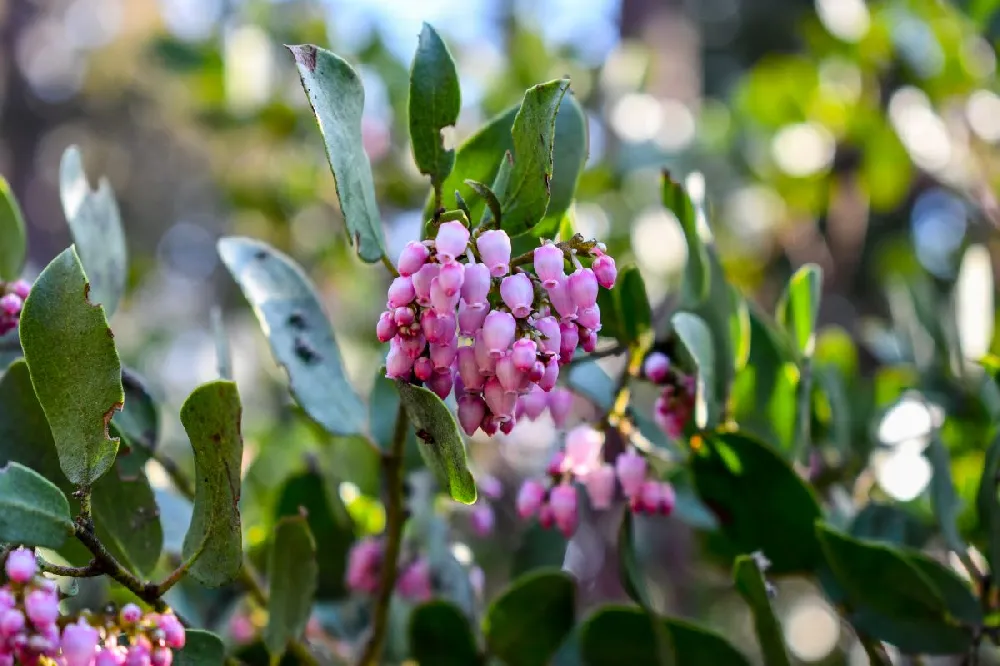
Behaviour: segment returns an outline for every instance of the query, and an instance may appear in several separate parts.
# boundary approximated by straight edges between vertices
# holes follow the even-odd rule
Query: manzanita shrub
[[[459,80],[447,48],[430,26],[424,26],[411,74],[409,122],[414,159],[431,184],[422,236],[390,258],[360,133],[364,94],[359,77],[343,59],[314,45],[289,47],[324,139],[349,237],[361,260],[386,266],[386,306],[370,333],[386,346],[385,361],[367,407],[346,377],[333,328],[303,270],[278,250],[250,238],[226,237],[217,243],[221,259],[251,305],[300,410],[319,429],[377,457],[386,520],[383,534],[356,537],[323,474],[305,473],[287,481],[266,555],[243,548],[241,401],[221,359],[219,379],[195,388],[179,412],[195,460],[191,476],[158,448],[158,408],[141,377],[122,365],[109,322],[125,291],[126,257],[122,223],[109,184],[90,189],[76,148],[65,151],[59,190],[74,244],[51,261],[31,284],[22,277],[26,238],[19,208],[5,183],[0,183],[0,525],[6,580],[0,588],[0,664],[63,664],[67,666],[361,663],[480,664],[749,664],[758,651],[768,665],[792,664],[772,601],[779,577],[812,579],[849,623],[872,664],[891,664],[889,653],[959,655],[975,661],[985,643],[1000,640],[996,570],[1000,567],[999,437],[986,449],[975,505],[966,512],[949,470],[946,423],[976,421],[983,438],[1000,413],[1000,395],[988,373],[970,371],[926,296],[903,289],[913,320],[894,322],[901,345],[891,386],[859,376],[853,343],[838,329],[816,330],[823,275],[811,264],[796,270],[771,317],[730,286],[706,231],[703,206],[664,171],[662,200],[683,228],[688,256],[681,289],[653,309],[638,270],[619,266],[600,241],[574,232],[571,201],[586,155],[586,122],[566,78],[540,84],[455,150],[445,148],[441,131],[456,122],[460,106]],[[470,472],[463,435],[493,438],[547,412],[563,434],[545,471],[514,491],[519,518],[571,539],[582,521],[604,514],[618,521],[620,580],[634,605],[584,605],[574,576],[555,567],[527,567],[483,609],[476,597],[483,581],[447,553],[447,527],[409,480],[429,468],[437,492],[472,508],[473,531],[490,535],[502,483]],[[752,612],[758,643],[753,654],[714,630],[668,615],[650,593],[635,546],[635,526],[677,512],[708,532],[711,560],[732,568],[732,586]],[[947,414],[920,436],[933,469],[929,510],[856,496],[874,446],[869,424],[898,401],[921,402]],[[178,587],[198,596],[220,587],[237,606],[224,640],[171,607]],[[166,469],[190,521],[182,543],[165,548],[163,502],[143,471],[151,459]],[[113,580],[116,605],[85,610],[73,602],[80,578]],[[571,422],[574,395],[593,403],[595,418]],[[618,356],[622,371],[610,377],[596,359]],[[923,333],[935,352],[916,356],[914,336]],[[925,522],[933,518],[939,540],[929,540]]]

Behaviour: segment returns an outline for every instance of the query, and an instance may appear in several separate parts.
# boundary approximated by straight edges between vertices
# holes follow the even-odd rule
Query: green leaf
[[[174,666],[219,666],[225,660],[225,648],[221,639],[213,633],[197,629],[186,629],[185,647],[175,652],[173,662]]]
[[[444,148],[441,133],[443,128],[455,125],[461,106],[461,95],[458,76],[453,59],[446,45],[432,26],[424,22],[419,38],[418,46],[411,68],[408,106],[410,137],[415,161],[420,172],[430,176],[433,186],[438,188],[451,172],[455,159],[455,152]]]
[[[644,282],[637,268],[633,266],[627,266],[620,273],[614,287],[610,290],[599,290],[598,302],[602,315],[602,336],[616,338],[623,346],[630,347],[646,345],[651,337],[652,314]]]
[[[467,505],[476,502],[477,493],[474,479],[468,468],[464,443],[453,414],[439,397],[428,389],[397,380],[401,401],[406,409],[407,416],[416,429],[419,448],[424,459],[442,485],[447,487],[452,498]]]
[[[395,425],[395,415],[399,411],[400,395],[395,381],[384,376],[384,370],[380,369],[376,374],[369,400],[369,431],[376,446],[383,451],[390,451]],[[418,447],[417,440],[412,422],[408,422],[406,440],[404,448],[404,469],[409,471],[422,467],[425,463]]]
[[[278,521],[270,553],[268,568],[270,595],[268,606],[268,623],[265,633],[265,642],[272,657],[272,662],[283,654],[289,642],[303,636],[308,621],[317,584],[318,570],[316,559],[316,543],[304,516],[287,516]]]
[[[360,77],[347,62],[327,50],[311,45],[287,46],[294,57],[301,81],[324,138],[328,160],[335,179],[337,194],[350,238],[362,260],[371,263],[379,261],[386,251],[385,240],[376,198],[370,163],[363,146],[361,126],[365,95]]]
[[[994,431],[992,437],[992,442],[986,452],[981,478],[976,497],[976,504],[980,530],[985,531],[987,543],[986,555],[994,585],[1000,587],[1000,498],[998,498],[998,483],[1000,483],[1000,432]]]
[[[585,621],[581,629],[580,648],[585,666],[660,666],[655,623],[661,624],[673,643],[677,665],[749,666],[750,662],[723,637],[711,630],[675,618],[656,618],[636,608],[608,605],[599,609]]]
[[[240,237],[226,237],[218,242],[219,254],[251,305],[258,320],[266,334],[275,360],[288,371],[291,392],[306,413],[329,432],[336,435],[356,434],[362,432],[365,409],[347,379],[333,330],[308,279],[298,265],[287,256],[262,242]]]
[[[718,519],[721,533],[731,544],[733,555],[760,550],[772,564],[770,571],[776,574],[813,571],[821,561],[821,551],[815,535],[814,524],[821,511],[812,491],[780,455],[769,446],[745,433],[727,432],[707,436],[691,457],[691,469],[695,486],[702,500]]]
[[[484,200],[491,216],[493,220],[502,220],[502,206],[496,195],[490,187],[475,180],[467,179],[465,182],[472,190]]]
[[[931,534],[931,528],[911,513],[895,505],[876,502],[869,502],[853,518],[848,533],[857,538],[885,542],[891,544],[920,548],[926,543]]]
[[[790,660],[786,648],[782,629],[771,605],[765,579],[753,558],[743,555],[736,559],[733,576],[737,590],[750,607],[753,614],[756,634],[766,663],[770,666],[790,666]]]
[[[148,576],[153,573],[159,561],[163,546],[164,537],[159,508],[148,478],[140,471],[126,477],[119,468],[114,468],[94,485],[92,495],[92,509],[97,535],[112,554],[132,571]]]
[[[983,615],[980,603],[967,583],[950,568],[919,551],[909,551],[905,554],[908,560],[933,586],[943,600],[949,614],[958,621],[973,626],[981,625],[983,621]]]
[[[521,577],[505,590],[490,606],[484,619],[483,628],[489,652],[497,656],[510,666],[543,666],[547,664],[573,629],[575,612],[576,583],[572,577],[561,571],[543,570]]]
[[[695,414],[695,423],[700,428],[710,427],[718,422],[721,409],[720,396],[714,395],[715,383],[715,362],[711,331],[701,318],[688,312],[678,312],[671,319],[672,326],[680,341],[697,367]]]
[[[552,176],[550,183],[550,198],[543,220],[531,231],[535,237],[554,238],[575,197],[578,182],[587,160],[589,147],[588,128],[586,114],[574,95],[570,94],[563,97],[556,116]]]
[[[951,464],[948,452],[940,438],[934,436],[931,440],[925,453],[932,467],[932,477],[929,490],[933,512],[948,548],[962,557],[966,557],[968,548],[959,532],[957,521],[961,508],[960,501],[951,476]]]
[[[19,277],[23,268],[27,250],[27,239],[25,226],[20,208],[7,180],[0,175],[0,281],[14,281]]]
[[[503,213],[502,228],[513,237],[534,227],[545,215],[550,199],[550,182],[553,172],[553,154],[556,115],[563,97],[569,87],[569,79],[559,79],[534,86],[527,90],[512,127],[513,151],[502,163],[492,188],[501,201]]]
[[[102,177],[96,191],[90,189],[79,148],[75,145],[67,148],[63,154],[60,165],[60,199],[77,252],[91,285],[90,298],[91,302],[102,305],[108,318],[113,315],[124,293],[127,274],[127,254],[124,233],[115,196],[107,179]]]
[[[634,537],[634,514],[630,511],[626,511],[618,532],[619,577],[626,592],[633,600],[646,610],[652,609],[653,606],[647,592],[649,585],[642,571],[635,548]]]
[[[51,428],[61,467],[71,483],[83,486],[91,485],[111,468],[120,442],[108,436],[108,425],[116,411],[122,408],[124,399],[120,362],[112,334],[101,306],[94,306],[88,299],[89,287],[76,251],[71,246],[55,258],[38,277],[24,306],[20,324],[22,346],[34,389]]]
[[[242,407],[236,385],[231,381],[218,380],[198,386],[181,407],[180,418],[192,445],[195,462],[195,496],[192,520],[184,540],[183,555],[186,560],[201,552],[189,569],[191,575],[205,586],[217,587],[234,580],[242,565],[242,539],[239,506],[243,446],[240,428]]]
[[[681,184],[674,180],[669,172],[665,170],[662,174],[661,194],[664,206],[674,214],[681,226],[688,249],[682,292],[682,305],[690,308],[703,301],[708,297],[712,278],[707,249],[702,241],[698,231],[698,216],[695,207],[688,194]]]
[[[806,264],[797,270],[791,278],[777,305],[776,312],[776,321],[785,331],[800,355],[806,358],[811,357],[815,344],[815,334],[820,305],[822,286],[822,270],[817,264]]]
[[[542,528],[537,522],[533,522],[523,533],[520,543],[514,553],[512,562],[510,578],[514,579],[528,572],[543,568],[558,568],[562,566],[567,546],[567,540],[558,530]]]
[[[467,619],[460,609],[450,603],[443,601],[432,601],[423,604],[414,609],[410,619],[409,630],[409,642],[412,659],[422,666],[474,666],[481,663],[474,637]]]
[[[309,528],[316,541],[316,550],[323,555],[318,561],[317,597],[325,599],[336,599],[346,595],[344,584],[348,553],[355,536],[354,526],[346,509],[336,492],[330,492],[325,478],[317,472],[307,471],[290,478],[283,487],[277,505],[277,516],[295,516],[304,513]]]
[[[157,404],[143,378],[133,370],[122,367],[122,382],[125,398],[123,410],[114,415],[112,423],[124,437],[121,443],[125,448],[120,447],[117,462],[120,471],[131,477],[142,473],[143,466],[156,449],[159,438],[159,413]]]
[[[21,544],[51,548],[59,548],[75,531],[66,496],[52,483],[36,472],[16,462],[11,462],[0,469],[0,541],[11,544]]]

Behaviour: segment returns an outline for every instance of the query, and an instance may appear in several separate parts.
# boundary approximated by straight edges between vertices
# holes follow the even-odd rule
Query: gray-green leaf
[[[295,59],[301,82],[312,107],[324,139],[329,163],[335,179],[337,194],[351,240],[362,260],[371,263],[379,261],[386,251],[384,233],[378,208],[370,164],[362,142],[361,124],[365,95],[360,77],[347,62],[327,50],[311,45],[287,46]]]
[[[0,175],[0,280],[7,281],[13,281],[19,277],[23,267],[27,249],[27,242],[25,226],[20,208],[6,178]]]
[[[51,548],[59,548],[74,531],[74,525],[70,515],[67,498],[55,485],[36,472],[16,462],[11,462],[0,469],[0,541],[8,543]]]
[[[301,516],[289,516],[278,521],[269,558],[268,572],[271,593],[268,606],[269,617],[265,635],[265,642],[273,659],[278,659],[284,653],[289,642],[302,636],[309,618],[317,583],[316,545],[305,518]]]
[[[574,627],[576,586],[574,579],[562,571],[542,570],[521,577],[497,598],[489,608],[483,621],[483,629],[489,651],[507,663],[519,666],[542,666],[548,663]]]
[[[445,150],[440,130],[456,123],[461,106],[461,98],[458,75],[451,55],[446,45],[432,26],[424,22],[410,75],[409,100],[408,104],[410,136],[415,161],[420,172],[431,177],[432,184],[438,189],[451,172],[455,159],[455,150]]]
[[[183,556],[187,559],[199,554],[189,570],[192,576],[206,586],[213,587],[224,585],[234,579],[242,566],[242,541],[239,503],[241,484],[242,441],[240,426],[242,408],[236,385],[231,381],[217,380],[199,386],[187,399],[181,409],[181,421],[189,437],[194,453],[196,474],[193,517],[183,544]]]
[[[21,341],[34,389],[51,429],[62,469],[71,483],[90,486],[111,468],[120,443],[118,439],[109,437],[108,426],[116,411],[122,408],[124,400],[120,360],[102,306],[94,306],[88,298],[90,289],[79,258],[74,248],[70,247],[54,259],[38,277],[24,306],[20,324]]]
[[[90,188],[79,149],[75,145],[67,148],[63,154],[60,166],[60,196],[64,213],[80,258],[91,284],[91,301],[103,306],[108,317],[114,313],[124,293],[127,273],[127,251],[119,210],[112,188],[106,178],[101,178],[96,191]]]
[[[195,629],[187,629],[185,647],[175,653],[173,662],[174,666],[219,666],[225,660],[225,648],[221,639],[216,635],[207,631]]]
[[[218,242],[218,251],[223,261],[242,290],[267,336],[273,355],[288,373],[291,391],[306,413],[329,432],[336,435],[356,434],[363,431],[365,411],[363,404],[347,380],[333,330],[308,279],[299,266],[284,254],[262,242],[242,237],[226,237]]]

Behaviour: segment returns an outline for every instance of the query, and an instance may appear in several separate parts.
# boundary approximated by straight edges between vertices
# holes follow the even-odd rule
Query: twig
[[[155,584],[145,583],[128,570],[110,553],[81,516],[75,524],[75,533],[77,538],[94,556],[93,566],[101,573],[106,575],[120,583],[138,597],[152,606],[159,612],[167,610],[168,606],[160,597],[159,589]]]
[[[60,576],[79,578],[88,578],[103,575],[103,571],[100,565],[96,559],[92,559],[87,565],[80,567],[58,565],[46,561],[40,557],[36,557],[39,567],[41,571]]]
[[[391,450],[383,458],[383,471],[387,494],[386,507],[386,543],[379,589],[373,613],[372,631],[359,662],[360,666],[378,666],[387,629],[389,607],[396,580],[398,559],[401,548],[403,526],[405,521],[403,502],[402,473],[403,450],[407,431],[406,410],[401,405],[397,415]]]
[[[578,356],[570,360],[563,369],[584,363],[592,360],[619,355],[627,351],[626,347],[622,345],[616,345],[602,350],[597,350],[588,354]]]

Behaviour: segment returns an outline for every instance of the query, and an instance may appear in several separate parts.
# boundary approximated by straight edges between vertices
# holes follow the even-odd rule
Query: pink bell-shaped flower
[[[427,263],[417,272],[411,277],[414,287],[416,300],[419,305],[423,307],[430,307],[431,285],[433,280],[438,277],[441,267],[438,263]]]
[[[577,476],[584,476],[600,465],[600,456],[603,446],[604,438],[601,433],[588,424],[584,424],[575,427],[567,433],[565,445],[565,457],[563,463],[563,469]],[[549,397],[550,401],[557,395],[554,391]],[[572,399],[570,394],[570,405]]]
[[[491,284],[489,267],[482,263],[472,263],[465,265],[464,280],[461,289],[461,296],[472,308],[488,308],[487,299]]]
[[[624,494],[630,498],[638,495],[646,478],[647,466],[645,458],[639,455],[634,450],[629,449],[618,456],[615,462],[616,472]]]
[[[547,243],[540,246],[533,251],[533,262],[536,274],[546,289],[553,289],[564,277],[564,258],[563,251],[553,244]]]
[[[470,235],[469,231],[462,223],[455,221],[442,223],[435,238],[435,245],[438,261],[442,264],[449,264],[465,253]]]
[[[516,499],[516,508],[520,518],[525,519],[530,517],[536,514],[543,503],[546,491],[541,482],[535,479],[528,479],[523,482]]]
[[[397,327],[393,317],[393,313],[389,311],[385,311],[380,316],[376,328],[376,334],[379,341],[383,343],[392,339],[397,334]]]
[[[429,251],[427,247],[421,243],[416,241],[410,241],[404,247],[400,254],[397,267],[400,275],[404,277],[411,276],[421,269],[426,262],[429,256]]]
[[[500,288],[501,297],[516,318],[524,319],[531,313],[534,296],[534,289],[531,281],[526,273],[517,273],[503,279]]]
[[[565,426],[566,421],[572,408],[573,396],[569,390],[562,388],[555,388],[548,393],[549,411],[557,428],[561,428]]]
[[[493,310],[487,316],[483,328],[483,338],[491,357],[499,359],[507,350],[513,341],[516,330],[515,318],[509,313],[498,310]]]
[[[564,275],[555,286],[547,289],[550,301],[557,314],[564,320],[571,321],[575,319],[577,315],[577,306],[569,294],[568,285],[568,279]]]
[[[553,391],[559,376],[559,361],[558,357],[552,357],[546,362],[545,369],[542,379],[537,383],[544,391],[549,392]]]
[[[608,289],[612,289],[617,278],[617,269],[614,259],[608,255],[601,253],[593,262],[591,267],[601,287]]]
[[[471,393],[467,393],[458,398],[457,403],[458,408],[457,410],[458,420],[465,433],[471,437],[479,427],[486,413],[486,405],[482,397]]]
[[[535,328],[540,334],[539,346],[541,351],[552,354],[559,354],[561,345],[561,328],[559,323],[555,317],[547,316],[539,319],[535,321]]]
[[[599,286],[596,276],[592,270],[580,267],[568,279],[568,288],[569,294],[576,306],[581,310],[595,305],[598,293]]]
[[[388,300],[387,307],[394,309],[408,304],[414,300],[416,294],[412,279],[408,277],[397,277],[392,282],[388,290]]]
[[[458,323],[460,333],[465,336],[474,336],[482,327],[489,312],[488,305],[469,305],[464,298],[459,302],[458,313]]]
[[[605,463],[588,472],[582,479],[583,484],[587,491],[592,507],[597,510],[609,509],[614,496],[616,477],[614,468]]]
[[[548,404],[548,394],[544,392],[541,388],[534,384],[529,386],[528,391],[519,398],[520,409],[524,416],[533,421],[537,419],[544,411]]]
[[[643,365],[643,371],[647,379],[656,384],[662,384],[667,378],[670,366],[670,361],[666,354],[659,352],[652,352],[646,358]]]
[[[501,230],[490,230],[482,234],[477,241],[477,247],[484,264],[489,268],[490,274],[494,277],[502,277],[509,272],[511,255],[511,242],[507,233]]]
[[[449,371],[442,372],[438,371],[433,374],[426,383],[426,387],[432,391],[443,400],[446,399],[451,392],[453,387],[453,374]]]
[[[424,382],[428,381],[434,374],[434,365],[431,359],[425,356],[421,356],[414,361],[413,368],[413,374],[419,381]]]
[[[514,367],[520,371],[527,372],[531,370],[536,362],[537,354],[537,346],[535,342],[529,338],[521,338],[513,343],[511,353],[511,357]]]
[[[476,357],[474,346],[461,346],[456,353],[458,371],[466,390],[471,391],[478,391],[482,390],[484,383],[484,378],[479,369]]]
[[[441,288],[448,297],[452,297],[460,293],[465,280],[465,265],[456,261],[442,266],[437,278]],[[433,298],[433,282],[432,284],[432,300]]]
[[[567,537],[572,536],[576,529],[578,520],[577,507],[578,498],[576,488],[569,484],[561,484],[556,486],[550,491],[549,502],[555,523],[561,532]]]

